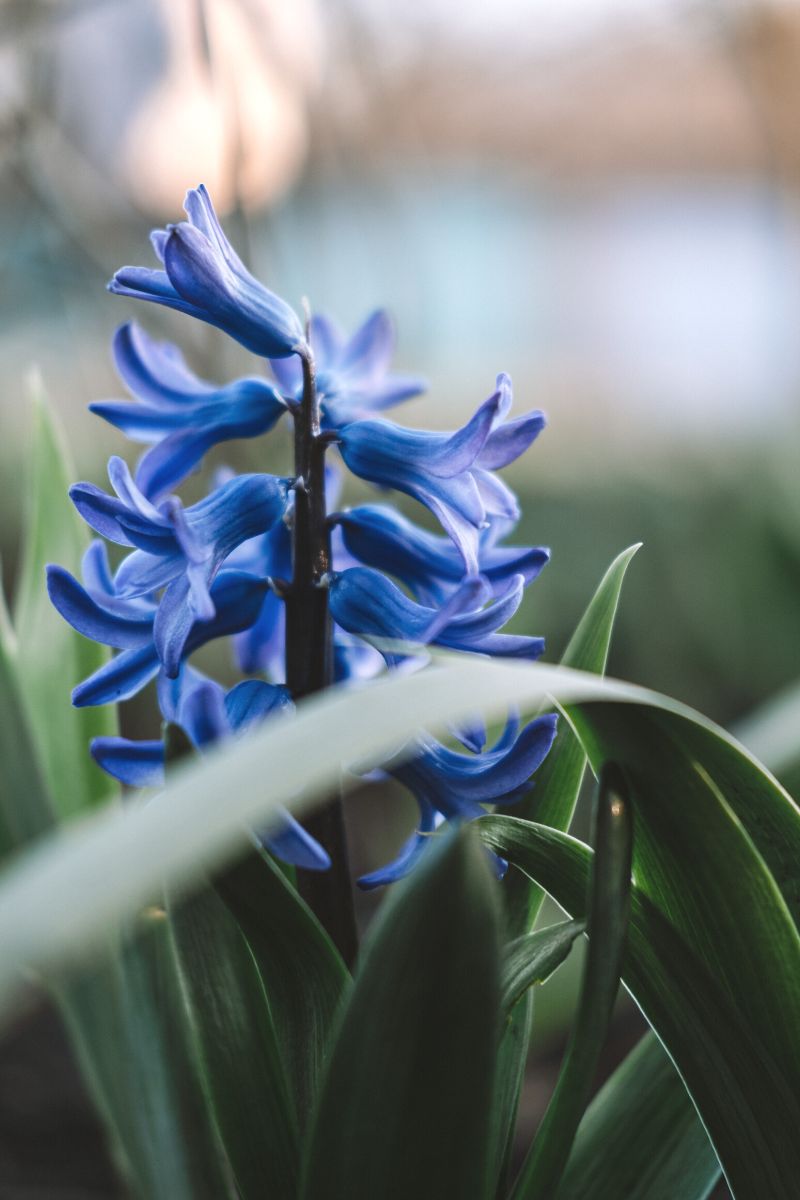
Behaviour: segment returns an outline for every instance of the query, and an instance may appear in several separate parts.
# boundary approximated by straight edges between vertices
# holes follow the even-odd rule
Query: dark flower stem
[[[295,701],[326,688],[333,682],[333,655],[331,622],[328,605],[328,589],[322,581],[330,565],[325,492],[325,453],[327,441],[320,433],[320,415],[313,358],[310,351],[303,359],[303,399],[294,412],[294,445],[296,485],[293,535],[293,574],[286,596],[286,681]],[[341,797],[333,797],[303,820],[307,830],[329,853],[332,865],[329,871],[320,872],[297,869],[298,890],[328,932],[348,965],[353,963],[357,950],[357,936]]]

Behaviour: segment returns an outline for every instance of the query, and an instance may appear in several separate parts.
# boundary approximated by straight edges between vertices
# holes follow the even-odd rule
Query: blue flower
[[[514,576],[486,607],[480,607],[491,594],[488,585],[480,577],[466,580],[442,609],[433,609],[413,601],[381,573],[370,568],[359,567],[332,573],[330,580],[330,607],[334,620],[347,632],[368,638],[398,640],[420,645],[434,644],[452,649],[497,656],[536,659],[544,652],[543,638],[497,632],[516,612],[523,596],[524,576]],[[382,652],[389,663],[395,662],[400,655],[391,648]]]
[[[537,411],[513,421],[503,422],[511,404],[511,384],[507,375],[499,375],[496,390],[463,428],[451,434],[407,429],[382,419],[356,421],[338,430],[339,449],[348,468],[357,476],[384,487],[390,487],[412,496],[434,513],[461,553],[467,574],[478,574],[479,531],[486,526],[490,517],[516,521],[520,513],[514,494],[492,471],[513,461],[530,445],[545,425],[544,415]]]
[[[133,322],[119,328],[114,336],[113,353],[119,374],[138,403],[109,401],[89,404],[90,410],[111,423],[136,442],[155,443],[140,460],[135,475],[136,485],[152,501],[179,484],[199,463],[211,446],[233,438],[258,436],[270,430],[286,409],[281,397],[267,381],[257,377],[247,377],[221,387],[199,379],[188,368],[177,346],[155,341]]]
[[[460,754],[429,737],[419,740],[420,752],[413,757],[404,757],[395,765],[389,764],[383,769],[413,792],[420,811],[419,827],[404,844],[396,858],[384,867],[359,879],[359,886],[368,889],[394,882],[410,871],[430,844],[430,835],[441,821],[464,822],[483,815],[487,804],[511,803],[529,790],[531,777],[545,759],[555,737],[557,721],[556,715],[545,715],[535,719],[518,732],[516,722],[511,722],[503,736],[492,750],[476,755]]]
[[[388,373],[395,342],[393,326],[386,310],[375,310],[348,340],[330,318],[320,314],[312,316],[309,329],[309,341],[315,358],[317,387],[324,427],[331,429],[375,411],[384,410],[421,393],[425,388],[425,382],[418,378]],[[299,401],[302,395],[303,381],[300,360],[295,357],[273,360],[272,367],[283,394],[289,401]]]
[[[269,717],[293,711],[294,706],[286,689],[255,680],[243,681],[226,693],[219,684],[185,668],[183,684],[176,700],[167,689],[159,689],[165,718],[181,726],[193,744],[200,750],[260,724]],[[165,748],[163,740],[136,741],[118,737],[100,737],[92,740],[91,753],[100,766],[110,775],[126,785],[136,787],[162,787],[165,774]],[[281,809],[280,826],[257,840],[286,862],[306,869],[323,870],[330,866],[330,858],[324,850],[287,811]]]
[[[247,270],[232,248],[220,225],[205,187],[201,186],[187,193],[184,205],[188,220],[151,233],[151,241],[164,270],[125,266],[117,272],[107,287],[112,293],[157,303],[191,315],[223,330],[255,354],[272,358],[308,353],[302,326],[297,315],[287,303],[259,283]]]
[[[341,529],[345,546],[352,556],[363,564],[392,574],[410,588],[421,602],[432,605],[442,604],[463,579],[464,563],[451,539],[439,536],[418,527],[394,509],[385,505],[365,505],[336,514],[331,518]],[[502,521],[494,521],[480,533],[478,548],[478,568],[496,594],[504,588],[513,575],[523,575],[526,585],[535,579],[549,560],[550,551],[543,547],[498,546],[496,542],[504,530]]]
[[[179,500],[172,496],[157,508],[138,490],[124,461],[113,456],[109,463],[109,477],[116,495],[112,496],[90,483],[74,484],[69,493],[79,512],[91,527],[111,541],[137,548],[121,562],[114,581],[115,592],[122,596],[146,595],[165,588],[154,623],[154,639],[167,672],[174,675],[193,621],[210,621],[216,612],[209,588],[222,564],[238,545],[273,526],[286,511],[290,481],[267,475],[243,475],[230,480],[194,506],[184,510]]]
[[[215,615],[207,621],[194,621],[190,626],[177,663],[162,664],[154,637],[154,627],[158,617],[158,605],[149,597],[120,597],[115,593],[102,542],[96,541],[89,547],[83,562],[85,588],[64,568],[54,565],[47,567],[47,583],[50,599],[65,620],[87,638],[122,651],[74,689],[72,699],[76,707],[116,702],[130,698],[163,669],[168,676],[177,677],[183,660],[206,642],[238,632],[256,620],[269,586],[268,581],[237,571],[222,571],[209,589]]]

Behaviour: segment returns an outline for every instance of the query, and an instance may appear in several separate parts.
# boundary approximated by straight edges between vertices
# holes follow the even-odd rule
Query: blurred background
[[[121,263],[149,263],[148,228],[179,218],[186,186],[206,182],[237,246],[258,277],[298,306],[303,296],[351,326],[379,303],[393,312],[399,332],[398,366],[428,376],[430,394],[406,407],[403,420],[445,428],[461,422],[492,389],[497,370],[513,374],[518,412],[541,406],[550,418],[547,432],[511,475],[525,511],[520,537],[552,546],[553,563],[529,593],[520,624],[545,636],[556,659],[610,558],[635,540],[644,542],[627,581],[610,665],[613,673],[675,695],[731,725],[800,674],[800,483],[797,466],[800,433],[800,3],[783,0],[559,0],[548,5],[517,0],[403,0],[291,0],[1,0],[0,11],[0,542],[6,589],[13,589],[27,420],[26,379],[35,364],[66,425],[81,476],[102,482],[105,458],[123,441],[86,412],[88,401],[122,395],[107,350],[114,326],[135,315],[149,330],[178,340],[198,372],[221,381],[257,367],[244,351],[207,327],[106,295],[103,285]],[[60,1134],[20,1146],[20,1080],[42,1078],[32,1109],[74,1094],[64,1069],[52,1084],[58,1034],[41,1024],[7,1049],[0,1075],[0,1185],[59,1158]],[[380,859],[396,840],[392,803],[363,796],[356,804],[355,856]],[[81,1158],[72,1195],[112,1195],[108,1177],[91,1176]],[[225,458],[254,468],[263,450],[249,443]],[[140,704],[125,719],[140,730],[154,720]],[[548,1041],[543,1033],[539,1064],[546,1096]],[[537,1118],[535,1079],[527,1119]],[[619,1036],[636,1036],[630,1014]]]

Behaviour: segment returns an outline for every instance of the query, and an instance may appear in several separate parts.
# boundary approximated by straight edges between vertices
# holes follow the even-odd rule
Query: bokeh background
[[[185,187],[206,181],[237,245],[257,275],[297,305],[303,297],[351,325],[378,304],[390,307],[399,331],[398,365],[428,376],[431,391],[402,414],[411,422],[445,428],[462,421],[491,390],[497,370],[513,374],[518,409],[545,408],[550,427],[511,476],[524,504],[521,537],[552,546],[553,562],[529,593],[519,623],[546,638],[556,659],[604,569],[619,549],[643,541],[626,585],[611,661],[613,673],[675,695],[730,726],[800,675],[800,482],[796,465],[800,446],[800,4],[786,0],[492,0],[326,0],[2,0],[0,11],[0,542],[6,590],[13,591],[31,372],[35,367],[64,420],[81,476],[102,482],[105,458],[123,442],[85,411],[88,401],[122,395],[107,349],[114,326],[135,314],[149,330],[178,340],[199,372],[220,380],[257,367],[244,351],[207,327],[106,295],[104,284],[122,262],[149,262],[148,228],[178,218]],[[76,1090],[56,1030],[41,1016],[6,1047],[0,1068],[0,1189],[39,1183],[41,1196],[114,1195],[95,1147],[63,1132]],[[353,802],[354,853],[379,859],[397,838],[402,802],[370,795]],[[525,1119],[535,1121],[564,1006],[559,992],[544,1013]],[[247,444],[216,459],[257,468],[264,450]],[[145,704],[131,706],[125,722],[144,731],[153,720]],[[620,1039],[635,1036],[635,1018],[622,1013]],[[277,467],[287,447],[278,440],[269,463]]]

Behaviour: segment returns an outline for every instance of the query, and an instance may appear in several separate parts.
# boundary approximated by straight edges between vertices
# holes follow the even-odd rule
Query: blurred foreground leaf
[[[45,566],[57,562],[79,576],[82,555],[89,542],[88,531],[68,498],[68,489],[75,475],[61,430],[38,382],[32,384],[33,442],[29,461],[28,508],[22,543],[22,563],[14,608],[18,673],[32,731],[55,808],[62,817],[73,814],[113,796],[115,787],[87,753],[90,738],[117,732],[115,706],[72,708],[69,695],[74,685],[101,666],[111,656],[107,648],[77,634],[51,606],[45,584]]]

